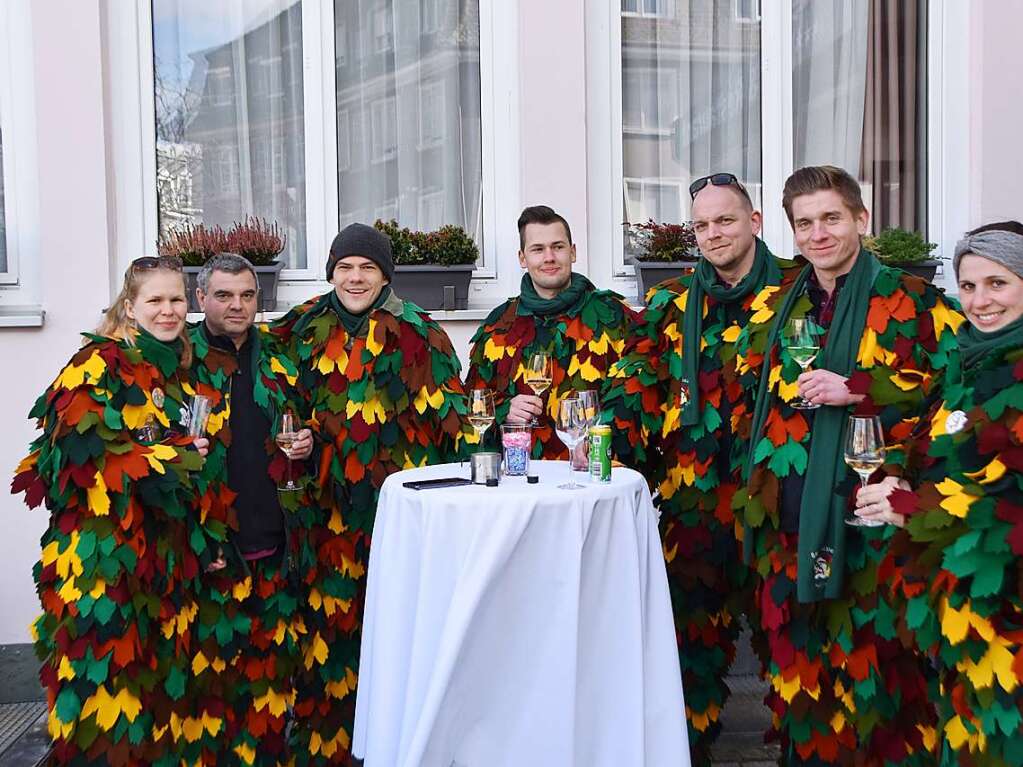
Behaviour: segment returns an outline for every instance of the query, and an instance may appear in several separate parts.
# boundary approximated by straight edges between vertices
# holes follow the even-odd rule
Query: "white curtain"
[[[474,0],[335,0],[335,17],[340,223],[393,219],[413,229],[429,231],[450,223],[465,227],[478,243],[482,242],[481,187],[482,163],[478,1]]]
[[[2,142],[2,135],[0,135],[0,272],[7,272],[7,260],[6,227],[4,195],[3,147]]]

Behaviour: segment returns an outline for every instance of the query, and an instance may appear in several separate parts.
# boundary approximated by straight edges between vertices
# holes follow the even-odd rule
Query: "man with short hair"
[[[597,289],[586,277],[571,270],[577,254],[568,222],[547,205],[525,207],[517,222],[520,240],[519,263],[526,271],[520,283],[520,294],[495,308],[473,336],[466,389],[486,388],[495,391],[496,423],[520,424],[534,422],[532,458],[568,459],[568,451],[554,432],[559,402],[573,392],[600,389],[605,376],[619,356],[636,315],[615,292]],[[552,381],[544,395],[536,395],[525,382],[525,367],[536,352],[549,355]]]
[[[391,243],[384,234],[365,224],[352,224],[339,233],[331,246],[325,275],[334,289],[293,309],[272,326],[272,332],[298,365],[297,389],[308,405],[316,442],[320,446],[319,475],[313,488],[322,514],[312,533],[317,563],[305,574],[310,593],[307,614],[308,639],[297,694],[292,741],[295,764],[349,764],[366,570],[379,490],[387,476],[402,469],[457,460],[464,440],[472,437],[460,375],[460,363],[447,335],[425,311],[395,295],[389,284],[394,270]]]
[[[785,183],[783,203],[800,252],[810,262],[790,284],[762,291],[753,304],[757,310],[739,341],[739,373],[758,387],[746,471],[748,486],[740,516],[746,558],[756,572],[759,615],[770,649],[768,702],[774,714],[774,738],[780,740],[784,759],[805,763],[932,765],[936,718],[929,694],[930,675],[927,661],[902,644],[895,611],[878,583],[898,575],[878,572],[892,527],[850,527],[844,522],[859,483],[843,460],[849,416],[879,416],[887,449],[884,470],[897,472],[906,455],[901,446],[924,411],[938,375],[957,362],[955,332],[962,318],[934,286],[894,268],[886,267],[860,245],[869,223],[857,182],[839,167],[823,166],[797,169]],[[803,372],[786,342],[790,319],[810,320],[819,350],[811,370]]]
[[[735,367],[735,342],[753,312],[752,302],[761,289],[793,278],[800,266],[774,257],[759,236],[762,219],[741,182],[731,173],[718,173],[699,178],[691,184],[693,226],[702,256],[694,272],[664,281],[651,289],[641,323],[609,377],[604,397],[605,422],[613,423],[612,447],[619,459],[642,470],[655,488],[686,697],[689,742],[694,764],[710,764],[710,747],[722,728],[718,717],[730,693],[724,679],[734,658],[741,615],[750,609],[747,570],[742,567],[731,502],[738,486],[747,446],[749,417],[755,392],[740,385]]]
[[[280,414],[290,409],[298,415],[303,407],[293,396],[294,370],[289,360],[272,349],[268,337],[253,325],[258,305],[258,284],[252,264],[241,256],[222,252],[208,261],[198,275],[197,297],[205,319],[189,331],[194,350],[192,369],[196,393],[210,398],[213,407],[207,425],[211,446],[197,483],[199,520],[229,519],[229,527],[209,542],[206,570],[200,584],[189,685],[195,701],[197,727],[183,729],[190,763],[213,763],[221,758],[244,764],[277,765],[286,757],[286,707],[295,699],[292,674],[298,663],[303,620],[298,605],[305,601],[297,589],[294,568],[309,567],[311,559],[303,544],[315,513],[301,493],[277,493],[287,459],[274,442]],[[309,457],[312,447],[311,430],[301,429],[289,452],[296,462]]]

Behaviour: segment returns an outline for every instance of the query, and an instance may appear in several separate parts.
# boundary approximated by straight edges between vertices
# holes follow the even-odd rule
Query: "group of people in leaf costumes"
[[[135,260],[104,320],[34,405],[41,432],[16,474],[13,489],[50,514],[35,575],[43,612],[32,628],[48,696],[53,765],[349,764],[366,568],[379,489],[386,477],[402,468],[458,460],[475,439],[467,417],[466,390],[493,389],[498,423],[533,422],[533,458],[572,459],[551,426],[561,400],[575,391],[599,390],[615,457],[648,477],[658,510],[681,665],[693,762],[707,765],[729,691],[725,679],[744,620],[762,665],[782,765],[1017,765],[1023,763],[1023,420],[1023,225],[994,223],[967,233],[954,252],[961,307],[925,281],[884,265],[860,244],[869,221],[857,182],[839,168],[823,166],[798,169],[786,182],[782,203],[801,258],[781,260],[760,240],[761,215],[735,175],[716,173],[692,183],[692,218],[701,254],[695,270],[651,288],[642,314],[572,270],[576,255],[568,222],[545,205],[525,209],[519,219],[521,291],[490,314],[473,338],[465,384],[450,340],[429,314],[393,293],[391,243],[374,228],[354,223],[334,238],[325,273],[333,288],[265,327],[254,326],[259,291],[251,264],[232,253],[214,257],[198,277],[204,321],[187,327],[185,285],[177,260],[145,257]],[[842,460],[850,415],[878,416],[886,447],[884,464],[863,488]],[[803,370],[782,338],[792,319],[807,319],[821,335],[813,369]],[[538,351],[552,359],[552,388],[541,399],[526,385],[524,364]],[[213,403],[202,437],[188,434],[190,409],[199,395]],[[274,442],[281,430],[290,432],[286,451]],[[850,516],[874,526],[847,526]]]

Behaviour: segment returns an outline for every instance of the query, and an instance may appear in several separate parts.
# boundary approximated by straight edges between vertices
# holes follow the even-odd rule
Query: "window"
[[[268,0],[254,10],[243,0],[228,0],[215,16],[208,13],[208,0],[153,0],[152,15],[155,96],[158,226],[161,235],[184,223],[204,223],[226,227],[252,214],[278,223],[289,235],[285,257],[290,268],[306,267],[304,120],[302,57],[302,3],[295,0]]]
[[[735,16],[738,21],[752,23],[759,23],[761,17],[760,0],[734,0],[735,6]]]
[[[625,181],[625,192],[627,220],[631,222],[644,222],[651,219],[666,222],[679,222],[682,216],[683,185],[679,182],[673,182],[657,178],[651,179],[627,179]]]
[[[371,31],[373,42],[373,50],[378,53],[386,53],[392,51],[394,47],[393,14],[390,3],[376,8],[371,12]]]
[[[430,147],[443,142],[445,135],[445,93],[443,80],[442,81],[424,82],[420,90],[420,117],[419,126],[421,147]]]
[[[338,171],[345,171],[351,169],[351,127],[348,109],[339,110],[337,119],[338,141]]]
[[[396,100],[392,97],[374,101],[371,106],[371,122],[372,158],[374,162],[382,162],[395,156],[397,152],[397,132],[395,111],[396,107]]]
[[[662,71],[649,67],[634,67],[623,64],[623,129],[627,132],[667,133],[672,130],[678,114],[678,70],[666,68]]]
[[[444,17],[447,4],[445,0],[421,0],[421,26],[424,34],[432,34],[442,30],[444,26]]]
[[[7,248],[7,232],[5,211],[3,159],[3,135],[0,131],[0,273],[8,273]]]
[[[418,219],[420,228],[425,231],[433,231],[444,225],[444,195],[442,191],[425,191],[420,195],[418,203]]]
[[[622,15],[628,15],[652,17],[669,17],[673,15],[674,0],[622,0]]]

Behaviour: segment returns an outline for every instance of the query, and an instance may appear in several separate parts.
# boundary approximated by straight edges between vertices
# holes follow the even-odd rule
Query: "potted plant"
[[[206,262],[218,253],[235,253],[248,259],[254,265],[260,292],[260,311],[272,311],[276,308],[278,278],[284,264],[277,259],[287,243],[276,223],[270,224],[262,218],[247,217],[243,222],[237,222],[226,231],[219,226],[207,226],[203,224],[189,224],[171,231],[158,245],[159,255],[180,257],[184,267],[189,311],[200,312],[195,293],[198,273]]]
[[[936,248],[936,244],[927,242],[920,233],[894,228],[887,228],[877,235],[864,237],[863,247],[874,253],[883,264],[896,267],[929,281],[933,280],[940,260],[931,258],[930,254]]]
[[[639,300],[644,303],[647,291],[659,282],[693,269],[699,257],[696,238],[691,225],[687,223],[673,224],[649,220],[643,224],[625,224],[626,252],[632,252],[627,261],[635,266]]]
[[[478,246],[461,226],[447,225],[433,232],[420,232],[401,227],[393,220],[386,222],[377,219],[374,226],[390,238],[396,271],[391,285],[397,294],[427,310],[450,310],[467,308],[469,284],[479,256]]]

